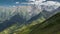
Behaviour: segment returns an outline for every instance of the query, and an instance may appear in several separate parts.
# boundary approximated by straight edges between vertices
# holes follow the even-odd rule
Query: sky
[[[18,3],[24,2],[28,2],[25,0],[0,0],[0,5],[16,5],[16,2],[20,2]]]
[[[29,0],[0,0],[0,6],[8,6],[8,5],[19,5],[20,3],[22,3],[22,2],[28,2]],[[60,0],[54,0],[54,1],[60,1]],[[19,4],[18,3],[19,3]]]

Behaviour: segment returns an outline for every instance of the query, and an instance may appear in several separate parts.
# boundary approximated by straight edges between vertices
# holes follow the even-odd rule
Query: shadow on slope
[[[32,31],[31,30],[30,34],[60,34],[60,13],[59,13],[55,15],[43,22],[43,23],[35,25],[30,28]]]
[[[7,28],[13,25],[14,24],[16,24],[18,22],[20,26],[25,20],[21,17],[20,16],[19,14],[18,14],[14,16],[9,20],[7,20],[0,24],[0,31],[2,31]]]

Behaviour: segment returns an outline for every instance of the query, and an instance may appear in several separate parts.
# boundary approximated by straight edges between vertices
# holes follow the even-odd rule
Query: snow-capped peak
[[[47,11],[52,11],[58,8],[59,6],[60,8],[60,2],[55,1],[51,1],[41,0],[28,0],[30,1],[34,1],[32,2],[34,6],[35,5],[37,7]]]
[[[39,3],[39,6],[38,7],[44,10],[48,11],[52,11],[60,7],[60,3],[55,1],[45,1],[47,2]]]
[[[52,12],[58,8],[60,7],[60,2],[52,1],[40,0],[36,1],[38,0],[36,0],[33,2],[34,4],[30,6],[15,6],[11,7],[11,6],[7,8],[5,7],[1,8],[0,6],[0,8],[1,12],[0,10],[0,19],[1,19],[3,20],[0,20],[1,21],[3,21],[4,20],[5,21],[4,19],[8,19],[12,17],[18,13],[19,13],[20,17],[22,14],[22,18],[26,19],[27,20],[28,20],[33,17],[37,15],[44,10],[51,12]],[[18,4],[20,2],[15,2]],[[45,2],[44,3],[44,1],[45,1]],[[4,9],[5,8],[5,11]],[[2,17],[2,15],[3,15],[3,16]],[[4,18],[4,16],[5,16],[5,17]]]

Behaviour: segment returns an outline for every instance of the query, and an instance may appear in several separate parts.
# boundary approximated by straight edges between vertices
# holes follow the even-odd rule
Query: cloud
[[[60,2],[55,1],[51,1],[41,0],[28,0],[30,1],[34,1],[27,4],[33,4],[34,6],[34,3],[37,8],[37,5],[40,10],[40,8],[47,11],[52,11],[58,8],[59,6],[60,8]]]
[[[47,1],[45,2],[39,3],[39,5],[36,5],[39,7],[44,10],[48,11],[52,11],[58,8],[59,6],[60,8],[60,3],[55,1]]]
[[[19,4],[19,2],[16,2],[16,4]]]

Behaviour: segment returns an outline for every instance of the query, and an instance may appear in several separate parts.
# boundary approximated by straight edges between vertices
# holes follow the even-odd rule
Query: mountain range
[[[53,3],[55,4],[52,5],[47,2],[45,2],[41,4],[40,3],[37,7],[37,5],[27,6],[19,6],[13,7],[9,6],[11,7],[6,7],[0,6],[0,32],[4,31],[5,29],[11,29],[12,32],[10,32],[11,34],[15,32],[15,30],[20,29],[23,31],[25,30],[23,30],[25,26],[26,27],[31,26],[38,24],[40,24],[51,17],[52,16],[60,12],[60,5],[57,5],[60,3],[56,3],[56,6],[54,1]],[[33,32],[32,30],[33,34],[36,34]],[[53,19],[52,17],[51,19]],[[35,28],[34,26],[33,28]],[[46,4],[47,3],[47,6]],[[13,26],[14,27],[12,27],[12,26]],[[41,25],[41,27],[42,27],[42,26]],[[28,28],[28,30],[29,30],[29,29]],[[32,34],[32,33],[31,32],[31,34]],[[10,28],[10,27],[11,27],[11,28]]]

